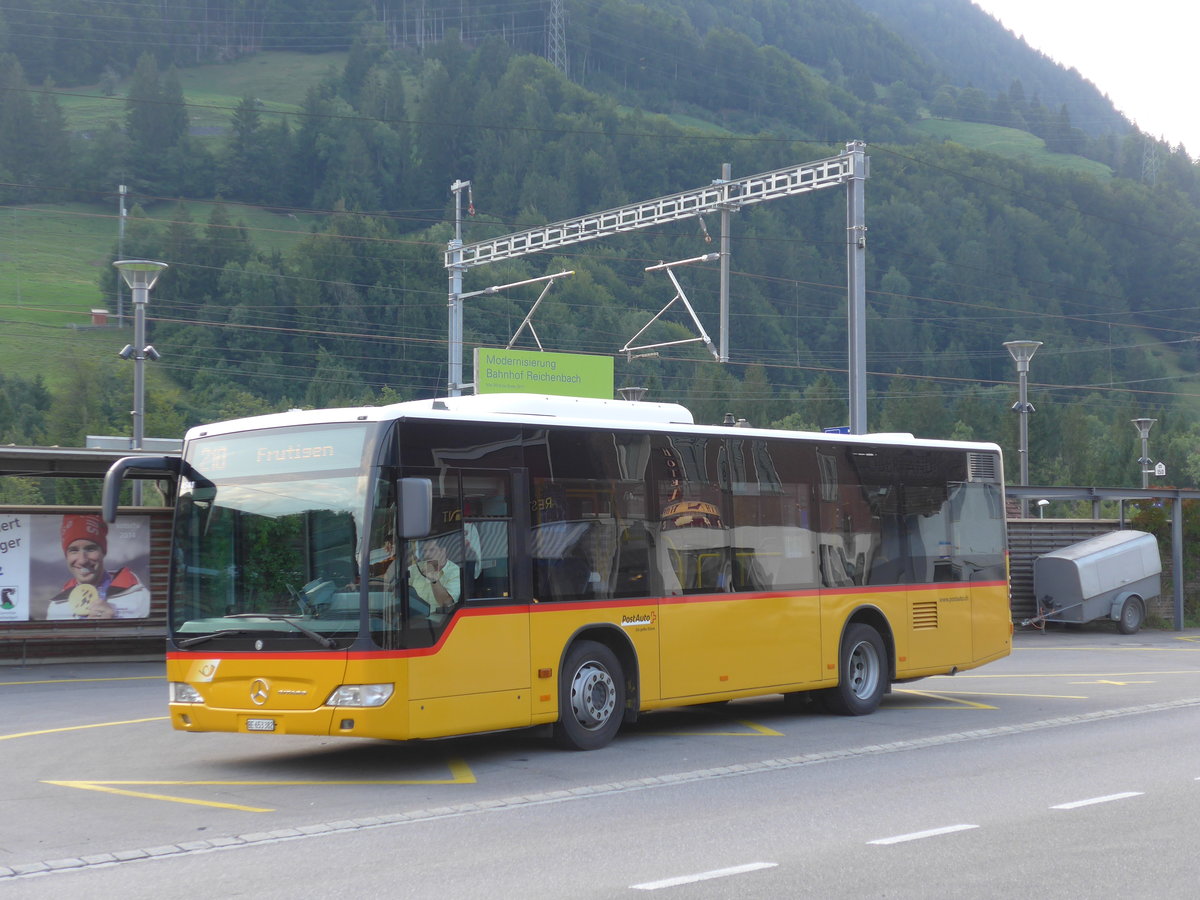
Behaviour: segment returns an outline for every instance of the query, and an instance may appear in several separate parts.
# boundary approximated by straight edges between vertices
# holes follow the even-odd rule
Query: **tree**
[[[45,502],[37,479],[18,476],[9,477],[0,477],[0,504],[21,505],[41,505]]]
[[[251,202],[261,201],[269,193],[268,186],[274,179],[278,157],[274,157],[262,125],[258,101],[247,94],[238,104],[232,116],[230,136],[219,164],[219,182],[222,195],[228,198]]]
[[[920,103],[920,96],[917,91],[903,81],[896,81],[889,86],[887,94],[887,106],[906,122],[917,121]]]
[[[63,446],[84,446],[87,434],[121,434],[130,432],[130,384],[117,376],[115,369],[101,367],[93,363],[77,362],[70,370],[69,375],[62,389],[55,393],[47,414],[46,437],[51,443]]]
[[[423,124],[414,137],[416,205],[441,206],[451,183],[464,175],[462,170],[467,163],[468,130],[465,126],[471,119],[470,110],[465,100],[465,86],[457,82],[439,60],[427,62],[421,75],[419,99],[415,118]]]
[[[816,430],[826,427],[835,427],[848,424],[847,419],[848,412],[845,392],[840,390],[829,375],[822,373],[803,391],[804,402],[803,415],[805,420],[813,424]]]
[[[362,382],[352,368],[322,347],[317,350],[317,358],[314,373],[305,396],[305,404],[312,408],[319,408],[357,405],[368,402],[372,399],[371,392]]]
[[[75,170],[75,181],[81,185],[91,185],[93,189],[103,186],[113,186],[126,183],[127,163],[132,147],[127,135],[116,122],[108,122],[106,126],[92,133],[88,141],[84,142]]]
[[[37,95],[35,115],[35,127],[27,137],[36,163],[33,174],[34,180],[41,185],[54,191],[48,195],[49,199],[60,200],[65,197],[61,190],[73,182],[74,158],[74,148],[63,112],[54,93],[52,82],[47,81]]]
[[[40,374],[30,381],[18,375],[0,375],[0,444],[36,445],[46,442],[46,417],[51,404],[51,396]]]
[[[161,160],[167,146],[160,85],[155,57],[149,53],[143,53],[132,76],[126,100],[126,132],[131,142],[129,158],[131,173],[130,181],[137,187],[153,192],[159,188],[161,179]]]
[[[324,181],[329,162],[327,146],[336,139],[326,133],[331,121],[331,88],[327,85],[317,85],[309,88],[305,96],[299,127],[286,157],[282,157],[288,200],[293,205],[304,207],[313,207],[315,194]]]
[[[958,98],[957,113],[958,117],[964,120],[972,122],[989,122],[989,104],[986,95],[979,88],[969,87],[960,93]]]
[[[27,185],[34,179],[37,166],[36,149],[27,138],[37,131],[37,121],[22,68],[16,57],[9,54],[0,54],[0,170],[5,171],[5,180],[10,183],[0,188],[0,199],[10,195],[13,199],[31,197],[33,193]]]
[[[958,97],[957,90],[951,85],[942,85],[935,94],[930,106],[931,115],[941,118],[952,118],[956,116],[958,111]]]

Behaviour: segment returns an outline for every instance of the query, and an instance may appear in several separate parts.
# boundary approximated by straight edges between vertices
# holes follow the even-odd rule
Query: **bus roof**
[[[800,436],[836,444],[857,443],[926,446],[976,450],[989,449],[1000,450],[997,445],[988,443],[919,439],[910,434],[883,433],[855,435],[789,431],[728,425],[696,425],[690,411],[677,403],[615,400],[520,393],[496,393],[409,401],[388,405],[288,411],[193,427],[187,433],[187,440],[259,429],[356,422],[383,422],[404,419],[418,419],[516,423],[538,425],[551,420],[562,426],[595,427],[656,431],[683,431],[700,434],[726,434],[733,431],[749,436],[793,438]]]

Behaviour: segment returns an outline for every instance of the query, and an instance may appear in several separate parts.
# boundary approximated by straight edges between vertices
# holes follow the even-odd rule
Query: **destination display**
[[[352,425],[300,429],[282,428],[193,440],[186,448],[186,457],[200,475],[215,480],[232,478],[274,476],[360,468],[367,428],[356,424]]]

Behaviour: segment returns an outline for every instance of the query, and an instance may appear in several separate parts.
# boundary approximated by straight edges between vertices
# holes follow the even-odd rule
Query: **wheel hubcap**
[[[580,667],[571,683],[571,703],[573,714],[580,725],[589,730],[594,730],[603,726],[611,718],[616,706],[616,685],[607,670],[595,662],[589,662]]]
[[[877,687],[880,675],[880,667],[879,660],[875,647],[868,642],[860,642],[851,651],[849,655],[849,663],[848,682],[853,693],[858,699],[866,699],[872,696]]]

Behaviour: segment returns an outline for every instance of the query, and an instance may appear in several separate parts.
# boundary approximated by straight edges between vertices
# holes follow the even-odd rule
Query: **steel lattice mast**
[[[461,240],[461,219],[456,211],[456,235],[444,255],[450,283],[449,365],[448,392],[455,397],[465,386],[462,381],[462,273],[471,268],[699,216],[846,184],[847,188],[847,219],[850,428],[853,434],[866,432],[865,347],[865,235],[863,182],[870,172],[863,141],[848,142],[845,152],[833,157],[739,178],[723,179],[706,186],[464,245]],[[452,188],[457,198],[467,183],[459,181]]]

